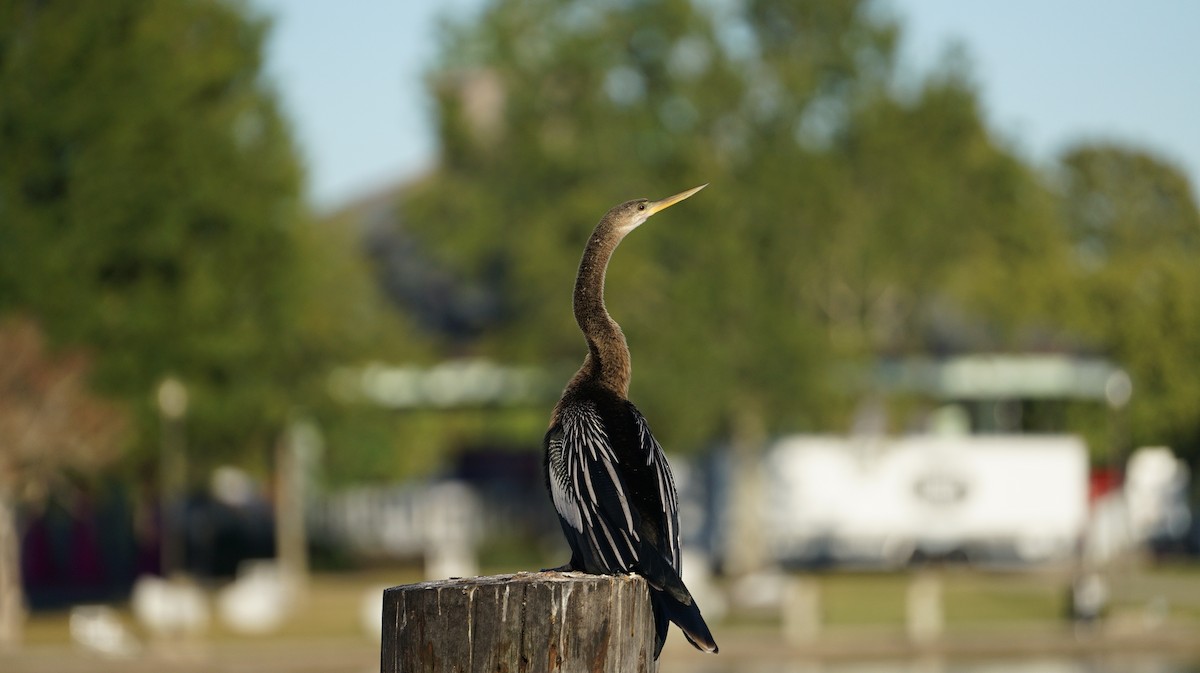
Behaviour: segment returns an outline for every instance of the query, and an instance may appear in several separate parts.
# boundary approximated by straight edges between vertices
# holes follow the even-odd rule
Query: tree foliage
[[[1193,374],[1193,363],[1200,350],[1200,306],[1194,297],[1200,282],[1200,210],[1188,179],[1177,169],[1142,150],[1107,144],[1078,146],[1066,152],[1061,160],[1060,191],[1064,227],[1072,247],[1068,261],[1079,306],[1068,317],[1070,326],[1086,336],[1096,348],[1127,368],[1134,386],[1128,415],[1132,446],[1168,444],[1200,460],[1200,382]]]
[[[188,426],[195,462],[262,462],[279,429],[324,372],[337,337],[316,314],[349,317],[345,300],[331,301],[309,291],[326,279],[309,269],[327,264],[317,248],[299,239],[304,214],[299,196],[302,176],[286,125],[261,74],[265,21],[251,18],[235,3],[133,0],[81,4],[0,0],[0,225],[0,312],[22,311],[36,317],[55,343],[85,344],[95,356],[92,380],[102,392],[130,400],[139,420],[133,443],[142,450],[156,446],[157,418],[151,394],[163,376],[175,375],[187,385],[192,401]]]
[[[257,463],[297,409],[322,422],[338,476],[384,476],[428,467],[441,442],[466,426],[491,428],[531,422],[420,414],[399,422],[381,413],[326,404],[325,377],[332,363],[355,365],[375,356],[425,360],[482,353],[516,364],[550,364],[566,377],[584,353],[570,310],[571,284],[586,235],[605,209],[630,197],[660,197],[708,181],[711,187],[637,231],[617,252],[609,278],[609,305],[630,339],[635,367],[632,394],[672,449],[695,447],[723,434],[846,429],[859,390],[847,384],[846,369],[889,355],[1063,347],[1106,355],[1131,372],[1135,387],[1128,432],[1132,443],[1169,443],[1200,457],[1200,393],[1185,364],[1200,345],[1200,320],[1192,300],[1198,223],[1195,195],[1178,171],[1140,150],[1103,145],[1075,147],[1050,177],[1032,169],[991,134],[968,71],[955,61],[905,79],[896,74],[900,25],[871,1],[621,2],[495,0],[474,20],[445,27],[440,59],[428,78],[443,152],[439,169],[408,192],[399,214],[416,249],[431,254],[457,296],[460,333],[440,341],[413,338],[420,316],[387,316],[350,232],[308,222],[299,198],[302,177],[285,124],[260,70],[266,23],[231,2],[120,0],[79,5],[0,0],[0,313],[32,315],[53,345],[86,345],[97,389],[130,402],[135,460],[156,444],[155,386],[167,374],[184,380],[194,401],[187,427],[194,460]]]
[[[609,278],[610,307],[630,338],[635,370],[632,393],[667,439],[692,447],[741,424],[779,430],[844,428],[853,399],[843,385],[838,364],[923,351],[935,343],[939,310],[949,303],[995,322],[991,347],[1006,346],[1021,310],[983,312],[1006,299],[1034,292],[1027,275],[1064,247],[1053,226],[1053,202],[1032,171],[993,140],[983,121],[974,87],[954,66],[925,76],[906,89],[895,76],[899,26],[865,1],[787,2],[764,0],[709,7],[680,0],[628,3],[497,0],[475,22],[450,28],[431,85],[437,97],[443,160],[439,171],[404,205],[408,222],[445,263],[494,291],[506,309],[479,347],[506,358],[569,362],[582,356],[582,343],[570,314],[570,288],[577,260],[590,228],[609,206],[632,197],[659,197],[708,181],[712,187],[640,229],[617,252]]]

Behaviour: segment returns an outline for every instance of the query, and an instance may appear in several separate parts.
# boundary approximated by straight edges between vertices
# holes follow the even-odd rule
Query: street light
[[[158,385],[156,399],[162,423],[162,437],[160,463],[161,553],[162,574],[165,578],[184,569],[185,555],[184,525],[186,513],[182,496],[186,483],[186,467],[184,421],[188,407],[188,394],[185,385],[174,377],[167,377]]]

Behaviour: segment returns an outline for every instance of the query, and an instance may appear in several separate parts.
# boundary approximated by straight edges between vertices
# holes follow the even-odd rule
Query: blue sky
[[[1108,139],[1143,145],[1187,171],[1194,187],[1200,182],[1200,5],[1190,0],[1145,0],[1138,2],[1107,0],[892,0],[888,3],[905,24],[902,63],[911,71],[927,70],[953,42],[966,47],[992,129],[1021,154],[1037,162],[1048,162],[1065,146],[1081,140]],[[308,168],[310,201],[325,210],[417,173],[432,164],[437,152],[431,107],[424,90],[423,75],[435,56],[438,16],[476,12],[485,0],[249,0],[252,7],[276,19],[267,52],[268,71],[278,89]]]

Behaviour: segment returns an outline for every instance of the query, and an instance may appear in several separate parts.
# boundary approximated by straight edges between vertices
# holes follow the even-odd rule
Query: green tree
[[[1193,374],[1195,357],[1200,351],[1200,306],[1194,298],[1200,283],[1200,213],[1190,182],[1178,169],[1144,151],[1110,144],[1076,146],[1064,154],[1061,161],[1061,198],[1065,228],[1071,244],[1072,280],[1080,301],[1069,321],[1091,344],[1127,369],[1134,385],[1128,413],[1128,439],[1132,446],[1166,443],[1188,456],[1194,465],[1200,458],[1200,382]]]
[[[616,254],[609,278],[610,307],[629,337],[634,359],[632,393],[671,447],[697,446],[725,432],[745,438],[786,429],[843,429],[855,395],[839,376],[845,364],[925,349],[938,307],[951,302],[981,313],[1004,294],[994,286],[1022,287],[1023,272],[1053,256],[1052,203],[1032,172],[994,141],[982,120],[970,80],[951,66],[902,88],[894,75],[899,26],[861,1],[791,2],[764,0],[701,9],[686,0],[604,4],[539,0],[498,0],[475,22],[448,30],[441,62],[431,79],[437,98],[443,154],[441,169],[404,204],[408,220],[445,264],[503,297],[504,315],[477,347],[504,358],[571,363],[582,355],[581,342],[569,312],[571,280],[586,234],[606,208],[626,198],[662,196],[707,181],[712,187],[635,234]],[[1024,315],[997,312],[997,343],[1007,343],[1004,328]]]
[[[245,459],[247,447],[266,447],[295,403],[292,388],[315,368],[297,330],[297,246],[292,232],[301,217],[299,166],[273,94],[261,77],[264,20],[248,18],[239,5],[225,2],[126,0],[83,4],[0,0],[0,209],[0,312],[23,311],[36,316],[54,341],[88,345],[96,355],[93,380],[102,391],[132,400],[142,431],[134,436],[138,449],[155,447],[156,415],[150,398],[158,380],[171,373],[186,382],[193,401],[189,429],[197,460]]]
[[[406,315],[385,300],[378,277],[364,252],[358,223],[370,216],[352,209],[297,227],[294,235],[301,263],[294,289],[297,296],[296,333],[302,373],[292,393],[298,411],[317,423],[326,447],[322,463],[324,477],[331,483],[367,480],[387,480],[425,471],[436,462],[431,443],[420,439],[438,430],[356,399],[342,399],[329,393],[334,374],[354,376],[373,363],[430,362],[431,347]]]

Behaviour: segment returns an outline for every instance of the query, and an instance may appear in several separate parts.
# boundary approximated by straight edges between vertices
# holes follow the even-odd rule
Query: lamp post
[[[188,406],[188,395],[186,387],[175,377],[167,377],[158,385],[156,399],[162,424],[162,436],[160,462],[161,550],[161,563],[163,576],[168,577],[183,570],[185,562],[185,545],[184,532],[185,506],[183,495],[186,485],[186,467],[184,421]]]
[[[276,495],[275,500],[277,561],[290,589],[302,591],[306,587],[309,567],[305,521],[305,514],[309,476],[324,444],[318,428],[309,420],[293,419],[276,445]]]

